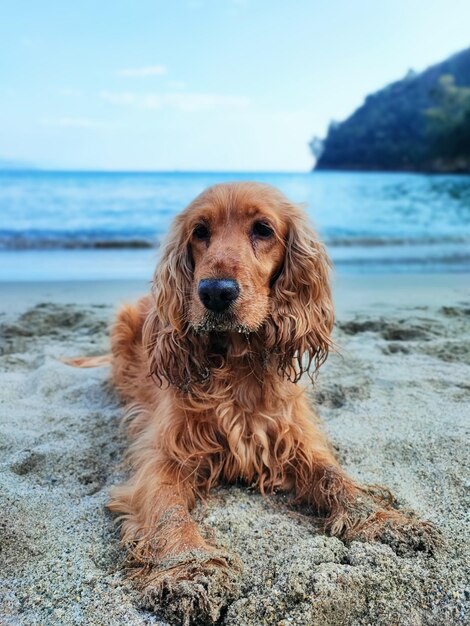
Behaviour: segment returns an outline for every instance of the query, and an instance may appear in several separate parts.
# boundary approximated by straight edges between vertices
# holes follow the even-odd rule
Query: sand
[[[315,519],[289,509],[282,497],[264,498],[241,487],[221,488],[194,512],[209,533],[213,533],[220,545],[239,555],[245,566],[239,583],[239,594],[218,622],[228,626],[328,626],[351,625],[396,626],[470,624],[470,554],[468,540],[470,381],[470,277],[448,276],[342,277],[337,285],[338,321],[335,337],[342,353],[330,356],[313,391],[321,417],[344,466],[360,482],[387,484],[401,505],[434,522],[443,532],[447,546],[431,556],[419,550],[397,551],[383,544],[354,542],[349,545],[322,534]],[[0,621],[2,625],[98,626],[166,624],[157,614],[142,609],[139,597],[124,575],[118,530],[105,507],[109,487],[124,476],[122,456],[126,443],[118,428],[121,408],[107,381],[107,369],[72,370],[57,360],[58,356],[100,353],[107,350],[107,328],[117,304],[146,290],[142,283],[1,284],[0,385]]]

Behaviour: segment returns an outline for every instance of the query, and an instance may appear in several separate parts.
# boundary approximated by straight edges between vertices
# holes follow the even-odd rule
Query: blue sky
[[[73,2],[12,0],[3,2],[0,29],[0,158],[23,160],[42,167],[92,169],[175,170],[307,171],[313,163],[307,144],[312,135],[324,135],[330,119],[342,120],[360,104],[367,94],[404,75],[410,67],[418,71],[470,45],[470,0],[289,0],[77,0]]]

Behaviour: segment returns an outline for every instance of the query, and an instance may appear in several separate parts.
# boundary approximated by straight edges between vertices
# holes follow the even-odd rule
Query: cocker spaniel
[[[301,378],[309,374],[312,378],[329,353],[334,316],[329,281],[329,262],[323,246],[309,226],[302,211],[273,187],[254,183],[216,184],[197,197],[175,220],[154,276],[152,293],[134,305],[122,307],[112,330],[112,380],[127,408],[127,425],[130,438],[130,479],[112,490],[109,508],[120,515],[123,539],[146,602],[189,624],[191,620],[214,621],[236,591],[240,560],[204,539],[190,513],[197,499],[218,484],[242,483],[266,493],[286,492],[324,521],[324,531],[348,541],[354,538],[392,542],[403,540],[432,544],[438,537],[431,524],[419,522],[394,508],[381,490],[360,486],[341,468],[307,401]],[[75,359],[77,366],[99,365],[106,358]]]

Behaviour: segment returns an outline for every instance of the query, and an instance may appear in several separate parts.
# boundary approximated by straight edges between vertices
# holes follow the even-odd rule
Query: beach
[[[446,545],[431,555],[417,548],[397,551],[383,544],[354,542],[349,545],[321,533],[318,521],[301,510],[291,510],[282,496],[264,497],[240,486],[218,488],[207,502],[199,504],[193,514],[218,544],[239,555],[244,565],[238,595],[218,622],[226,626],[391,626],[454,625],[470,623],[469,552],[468,537],[470,373],[470,275],[469,274],[341,275],[335,281],[337,350],[323,367],[311,395],[343,466],[360,483],[387,485],[395,495],[399,505],[434,523],[442,532]],[[59,357],[105,353],[108,349],[108,330],[117,306],[147,291],[147,281],[1,283],[0,340],[0,436],[1,578],[0,623],[10,626],[101,626],[165,624],[157,615],[141,608],[139,597],[125,574],[118,527],[105,507],[110,487],[126,475],[122,457],[127,444],[118,424],[123,410],[108,383],[108,369],[77,370],[62,364]]]

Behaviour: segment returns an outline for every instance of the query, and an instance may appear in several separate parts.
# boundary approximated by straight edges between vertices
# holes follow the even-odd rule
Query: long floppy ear
[[[187,391],[193,382],[204,380],[208,375],[205,359],[205,342],[203,336],[196,336],[189,326],[187,319],[187,305],[191,296],[193,273],[193,265],[189,245],[188,236],[184,228],[184,214],[176,218],[154,275],[152,291],[154,306],[147,318],[143,330],[143,343],[149,358],[150,373],[160,385],[164,381]]]
[[[331,343],[330,336],[334,321],[334,316],[329,279],[330,262],[323,246],[297,207],[289,204],[289,230],[287,235],[284,262],[279,275],[272,286],[272,312],[267,327],[267,341],[269,349],[273,351],[277,358],[279,371],[293,382],[298,382],[302,375],[307,372],[313,380],[313,376],[322,363],[326,360]]]

